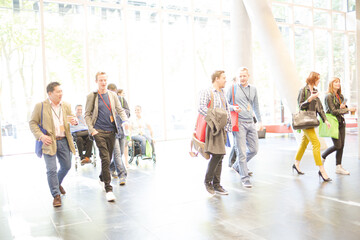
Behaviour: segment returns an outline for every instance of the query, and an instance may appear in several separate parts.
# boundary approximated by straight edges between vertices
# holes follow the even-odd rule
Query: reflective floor
[[[89,164],[78,168],[77,172],[73,166],[65,180],[63,186],[67,192],[62,198],[62,208],[52,208],[52,199],[47,184],[44,161],[31,154],[0,158],[0,240],[15,239],[137,239],[303,239],[360,239],[360,162],[356,135],[348,135],[342,166],[351,172],[350,176],[335,175],[335,155],[329,155],[325,166],[333,182],[325,183],[319,180],[311,151],[306,151],[300,169],[306,173],[302,177],[292,173],[291,168],[297,147],[294,138],[271,136],[260,140],[259,154],[250,162],[249,167],[254,173],[252,178],[253,188],[247,190],[241,186],[239,174],[227,167],[227,156],[223,163],[222,185],[230,192],[228,196],[210,196],[204,188],[203,180],[207,165],[207,161],[201,158],[190,158],[188,153],[189,141],[170,141],[157,143],[157,164],[154,168],[151,162],[141,161],[137,168],[134,164],[130,170],[126,186],[119,186],[119,179],[113,179],[114,192],[117,198],[116,203],[108,203],[98,181],[99,165],[95,168]]]

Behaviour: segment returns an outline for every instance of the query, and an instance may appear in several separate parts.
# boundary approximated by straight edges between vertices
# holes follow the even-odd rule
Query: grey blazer
[[[92,93],[88,94],[86,103],[85,108],[85,120],[89,130],[90,135],[91,134],[95,131],[94,126],[96,122],[98,115],[98,92],[90,92]],[[110,101],[111,107],[112,105],[111,112],[114,120],[115,118],[116,120],[116,113],[118,113],[123,121],[127,121],[128,119],[125,111],[121,106],[121,104],[116,93],[115,93],[111,91],[106,91],[109,95]],[[115,121],[116,127],[118,130],[117,121]]]

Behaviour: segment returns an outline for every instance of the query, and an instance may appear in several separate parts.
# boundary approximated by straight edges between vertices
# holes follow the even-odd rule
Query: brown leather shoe
[[[53,202],[53,206],[56,207],[60,207],[61,205],[61,200],[60,195],[56,195],[54,198]]]
[[[62,195],[63,193],[63,195],[66,194],[66,192],[62,186],[60,184],[59,189]]]

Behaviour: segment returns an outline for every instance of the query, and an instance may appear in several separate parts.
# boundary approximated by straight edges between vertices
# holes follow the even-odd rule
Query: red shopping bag
[[[206,128],[207,124],[205,120],[205,116],[199,113],[196,124],[195,137],[201,142],[205,142]]]
[[[236,132],[239,131],[238,122],[238,113],[234,111],[231,111],[231,117],[232,131]],[[238,106],[237,104],[233,104],[235,103],[234,98],[234,84],[232,87],[232,102],[233,106]]]

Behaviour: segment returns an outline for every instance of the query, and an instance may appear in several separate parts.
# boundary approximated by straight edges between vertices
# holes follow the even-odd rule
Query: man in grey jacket
[[[238,113],[239,132],[233,132],[235,143],[236,157],[237,155],[236,161],[232,166],[234,170],[238,172],[241,176],[242,183],[244,187],[251,188],[252,186],[249,175],[249,171],[246,163],[251,160],[257,153],[258,149],[258,136],[255,124],[255,118],[259,123],[261,131],[263,128],[261,121],[261,117],[259,108],[257,90],[253,85],[249,85],[248,82],[250,75],[246,67],[242,67],[237,71],[237,76],[240,80],[240,84],[236,84],[236,88],[233,106],[231,106],[231,110]],[[229,102],[232,100],[232,91],[230,88],[227,92],[227,98]],[[253,116],[255,112],[256,118]]]
[[[122,108],[116,93],[107,90],[107,76],[105,72],[98,72],[96,75],[96,82],[98,85],[98,90],[89,94],[87,98],[85,110],[85,117],[86,123],[89,129],[89,133],[93,136],[100,153],[102,169],[99,177],[101,182],[105,183],[106,199],[110,202],[115,201],[115,196],[112,191],[110,169],[110,162],[113,151],[115,140],[115,134],[117,130],[116,114],[117,112],[124,121],[124,128],[127,129],[128,127],[127,121],[128,119],[124,109]]]
[[[222,159],[226,153],[225,148],[226,140],[227,136],[226,132],[231,131],[231,123],[229,107],[223,90],[226,83],[225,71],[215,71],[212,75],[212,86],[202,92],[201,91],[199,108],[198,110],[200,114],[204,115],[207,122],[205,145],[205,152],[211,154],[204,182],[207,191],[213,195],[216,193],[223,195],[227,195],[229,193],[220,185],[220,181],[222,166]]]

